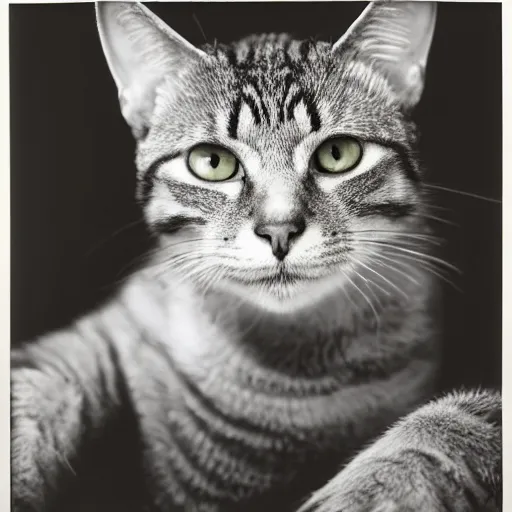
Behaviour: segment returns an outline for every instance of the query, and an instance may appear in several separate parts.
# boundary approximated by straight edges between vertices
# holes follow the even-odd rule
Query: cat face
[[[435,16],[433,4],[372,4],[337,44],[293,40],[286,35],[253,36],[233,44],[195,49],[140,4],[98,4],[98,21],[107,59],[119,89],[122,110],[137,139],[138,192],[149,227],[159,235],[161,252],[170,266],[201,284],[223,287],[272,309],[291,308],[319,300],[370,275],[391,283],[390,247],[408,234],[421,235],[425,206],[422,200],[421,175],[414,153],[415,129],[408,116],[423,88],[423,74]]]

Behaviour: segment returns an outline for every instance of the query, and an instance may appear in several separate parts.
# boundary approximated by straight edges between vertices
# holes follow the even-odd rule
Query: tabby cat
[[[436,282],[430,269],[439,261],[429,249],[434,238],[427,225],[429,206],[417,153],[417,132],[410,115],[423,90],[427,56],[435,28],[436,4],[426,2],[370,3],[338,42],[297,41],[285,34],[254,35],[229,45],[213,44],[196,49],[140,3],[97,3],[98,32],[118,91],[122,112],[137,142],[138,194],[149,229],[157,235],[158,246],[144,267],[128,280],[113,300],[59,332],[41,337],[12,353],[12,489],[14,510],[85,510],[212,511],[418,512],[499,510],[501,490],[501,399],[492,391],[457,392],[431,401],[437,366]],[[133,474],[108,499],[83,486],[85,461],[90,460],[93,474],[109,463],[113,473],[99,479],[106,489],[117,475]],[[114,458],[107,446],[117,441],[121,447]],[[119,440],[130,429],[131,442]]]

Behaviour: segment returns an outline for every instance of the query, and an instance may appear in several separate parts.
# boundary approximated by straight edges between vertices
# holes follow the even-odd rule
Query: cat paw
[[[316,493],[300,508],[299,512],[487,512],[499,510],[495,505],[485,503],[485,497],[476,488],[464,470],[458,470],[440,457],[430,453],[408,449],[389,457],[368,457],[362,460],[356,460]]]

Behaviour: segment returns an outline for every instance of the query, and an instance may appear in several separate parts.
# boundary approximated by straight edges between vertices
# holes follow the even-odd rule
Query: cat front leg
[[[115,371],[107,343],[94,331],[90,331],[90,338],[84,339],[78,331],[70,329],[43,338],[21,349],[14,350],[11,355],[11,475],[12,509],[17,512],[51,510],[54,503],[69,484],[77,480],[76,465],[92,439],[103,431],[109,418],[116,411]]]
[[[427,404],[398,422],[383,436],[353,459],[341,472],[315,494],[300,508],[299,512],[487,512],[500,510],[502,482],[501,469],[502,458],[501,447],[501,398],[498,393],[489,391],[455,393]]]

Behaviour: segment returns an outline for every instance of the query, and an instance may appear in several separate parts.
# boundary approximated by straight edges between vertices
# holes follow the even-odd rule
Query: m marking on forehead
[[[278,116],[279,125],[294,120],[302,125],[309,124],[310,132],[317,132],[321,126],[320,115],[313,94],[299,87],[292,87],[294,81],[290,74],[285,78],[284,93],[279,105]],[[260,125],[263,120],[270,126],[271,117],[260,90],[256,84],[250,83],[237,97],[232,106],[228,122],[228,133],[230,137],[236,139],[242,126],[247,129],[250,124]],[[294,88],[294,92],[289,92]]]
[[[247,125],[251,120],[240,114],[248,109],[254,123],[257,125],[261,124],[261,116],[259,108],[254,98],[246,93],[242,92],[235,101],[231,110],[228,126],[228,133],[231,138],[236,139],[238,135],[240,120],[246,121],[242,124]]]
[[[228,132],[230,137],[236,139],[238,135],[239,126],[242,119],[241,113],[246,105],[252,118],[252,122],[257,125],[261,124],[262,120],[265,120],[267,124],[270,124],[270,115],[266,106],[261,92],[258,86],[253,80],[249,80],[246,85],[238,96],[233,104],[230,115],[228,125]],[[244,116],[245,124],[251,123],[251,119]]]
[[[287,119],[291,120],[295,118],[295,113],[296,107],[302,103],[305,107],[310,121],[311,129],[314,132],[319,130],[321,126],[320,116],[314,100],[313,95],[309,92],[301,89],[297,92],[296,92],[290,100],[287,107]]]

